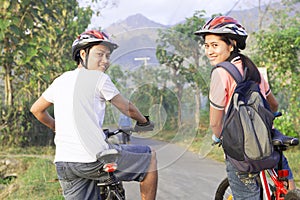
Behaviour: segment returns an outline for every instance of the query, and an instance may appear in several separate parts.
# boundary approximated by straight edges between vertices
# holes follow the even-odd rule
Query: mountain
[[[108,27],[105,30],[110,33],[120,33],[128,31],[133,29],[137,29],[150,27],[163,28],[167,27],[159,23],[153,21],[147,18],[141,14],[136,14],[128,17],[124,20],[119,22],[116,22],[112,24]]]
[[[145,62],[142,60],[136,60],[137,57],[142,59],[147,57],[147,65],[157,65],[158,63],[155,54],[157,45],[156,41],[158,38],[158,30],[167,28],[169,27],[150,20],[141,14],[136,14],[129,17],[122,21],[114,23],[110,26],[103,30],[111,35],[112,40],[118,44],[119,48],[113,53],[111,58],[112,64],[116,64],[121,65],[123,69],[133,69],[142,65]]]

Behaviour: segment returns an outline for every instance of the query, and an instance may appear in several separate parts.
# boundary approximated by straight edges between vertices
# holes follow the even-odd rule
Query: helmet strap
[[[85,49],[86,54],[85,58],[85,62],[84,63],[82,59],[80,59],[80,61],[81,65],[85,68],[88,69],[88,60],[90,48],[86,48],[88,49]]]
[[[80,59],[80,63],[85,69],[86,67],[86,66],[82,59]]]

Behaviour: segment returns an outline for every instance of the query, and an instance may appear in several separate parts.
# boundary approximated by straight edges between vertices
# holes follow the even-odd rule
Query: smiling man
[[[54,160],[59,180],[63,190],[63,194],[66,199],[98,199],[100,191],[96,184],[100,176],[103,163],[99,162],[96,157],[97,154],[108,149],[115,149],[120,152],[120,156],[118,160],[118,169],[114,174],[122,181],[136,181],[140,182],[141,194],[142,199],[152,200],[155,199],[157,187],[157,173],[156,154],[149,146],[133,145],[113,145],[108,143],[106,136],[102,130],[102,125],[104,120],[106,101],[111,103],[124,114],[137,121],[135,128],[139,131],[152,131],[155,125],[146,117],[141,114],[137,107],[133,105],[130,101],[123,97],[113,83],[108,75],[104,73],[109,68],[109,64],[110,55],[118,46],[110,40],[106,34],[97,30],[92,30],[83,33],[76,38],[72,46],[72,56],[78,67],[74,70],[66,72],[54,80],[38,100],[31,106],[31,111],[37,119],[50,128],[55,132],[55,139],[56,151]],[[46,109],[54,104],[54,112],[55,118],[49,115]]]

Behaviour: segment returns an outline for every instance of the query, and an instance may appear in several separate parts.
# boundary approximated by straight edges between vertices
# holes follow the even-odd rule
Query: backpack
[[[271,111],[268,103],[260,91],[259,84],[251,80],[246,80],[247,67],[245,67],[244,77],[242,76],[237,68],[231,62],[222,62],[216,66],[218,67],[222,67],[233,77],[237,84],[231,99],[229,107],[224,119],[222,133],[221,132],[222,142],[222,146],[226,155],[228,160],[240,171],[243,172],[256,173],[265,169],[269,169],[275,167],[279,160],[279,156],[278,152],[274,151],[272,143],[272,124],[273,126],[274,115]]]

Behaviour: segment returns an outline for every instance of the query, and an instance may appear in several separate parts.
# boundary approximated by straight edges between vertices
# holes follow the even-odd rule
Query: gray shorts
[[[99,194],[99,189],[96,185],[100,178],[101,172],[100,170],[103,166],[103,164],[97,161],[92,163],[55,162],[58,178],[61,186],[63,190],[63,194],[66,199],[78,199],[82,200],[87,199],[98,199],[100,195]],[[146,146],[138,145],[110,145],[110,147],[118,150],[122,154],[118,159],[118,168],[115,174],[121,181],[137,181],[141,182],[144,178],[146,174],[150,164],[151,156],[151,151],[150,147]]]

